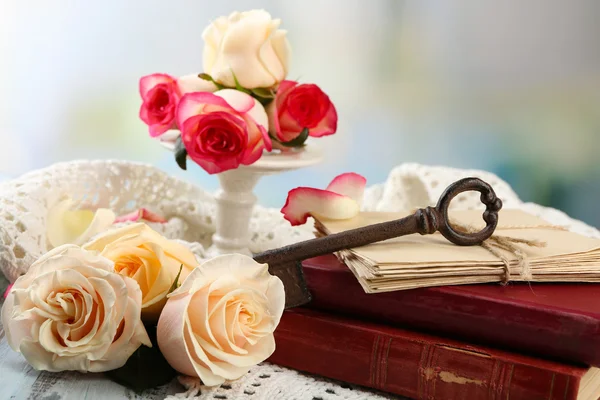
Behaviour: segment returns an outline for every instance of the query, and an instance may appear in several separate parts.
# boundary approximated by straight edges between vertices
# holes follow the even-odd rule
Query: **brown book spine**
[[[566,365],[486,348],[471,346],[462,343],[413,332],[351,320],[309,310],[286,310],[275,333],[276,350],[269,361],[280,365],[350,383],[369,387],[417,399],[430,400],[458,399],[479,400],[537,400],[576,400],[581,377],[587,370],[581,367]]]

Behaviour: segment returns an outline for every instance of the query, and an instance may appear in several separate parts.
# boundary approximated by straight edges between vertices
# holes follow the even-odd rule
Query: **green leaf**
[[[197,75],[201,79],[211,82],[216,86],[218,90],[224,89],[225,87],[225,86],[215,81],[213,77],[208,74],[204,73],[201,73]]]
[[[259,98],[272,99],[275,97],[275,93],[270,89],[266,88],[255,88],[250,90],[255,97]]]
[[[271,103],[275,98],[275,93],[272,89],[266,88],[255,88],[250,90],[251,94],[252,98],[253,97],[258,101],[265,107]]]
[[[263,107],[266,107],[275,99],[271,98],[265,98],[253,96]]]
[[[174,152],[175,156],[175,159],[178,165],[181,169],[186,170],[187,166],[187,151],[184,144],[183,143],[181,136],[179,136],[175,144],[175,148]]]
[[[198,73],[198,77],[204,80],[209,81],[214,83],[215,82],[213,78],[208,74],[204,73],[200,73],[199,75]]]
[[[309,135],[309,130],[308,128],[304,128],[299,135],[295,138],[287,142],[280,142],[283,146],[288,147],[302,147],[307,139]]]
[[[111,371],[105,372],[105,375],[112,380],[120,384],[137,392],[156,387],[169,383],[172,379],[176,377],[177,373],[168,363],[159,350],[156,338],[156,325],[145,326],[153,346],[152,348],[143,345],[138,348],[127,361],[123,367]]]
[[[179,271],[172,284],[168,292],[169,293],[173,292],[175,290],[179,287],[179,283],[178,282],[183,268],[183,264],[181,264],[180,267]]]

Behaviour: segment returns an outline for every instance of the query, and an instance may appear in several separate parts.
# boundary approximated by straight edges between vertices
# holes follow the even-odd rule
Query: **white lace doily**
[[[112,209],[119,215],[144,207],[169,219],[168,224],[152,226],[168,237],[189,242],[192,249],[199,257],[203,257],[203,248],[211,245],[211,237],[215,230],[215,203],[212,195],[198,187],[173,177],[149,165],[120,161],[75,161],[59,164],[27,174],[18,179],[0,184],[0,269],[10,281],[14,281],[35,259],[48,250],[45,234],[46,211],[66,195],[72,197],[82,206],[106,207]],[[587,236],[600,237],[599,231],[556,210],[521,201],[507,183],[490,173],[474,170],[463,170],[414,164],[403,164],[392,170],[386,182],[370,186],[366,191],[362,208],[366,210],[387,211],[402,211],[435,204],[444,189],[453,182],[467,176],[479,177],[490,184],[504,203],[504,208],[519,208],[536,215],[550,222]],[[179,397],[201,399],[346,399],[385,398],[370,392],[346,389],[334,382],[312,378],[284,368],[276,367],[265,363],[252,369],[251,373],[236,381],[218,388],[200,388],[197,380],[186,378],[182,382],[190,389]],[[251,222],[251,251],[259,252],[313,237],[311,223],[298,227],[291,227],[278,210],[256,206]],[[459,196],[452,202],[451,209],[466,209],[481,208],[478,192],[467,192]]]
[[[400,397],[373,391],[367,391],[359,386],[340,383],[335,383],[329,380],[309,375],[268,363],[263,363],[254,367],[241,379],[227,383],[217,387],[203,387],[197,379],[183,376],[179,378],[180,383],[187,388],[186,392],[167,397],[167,400],[184,399],[192,399],[203,400],[212,399],[235,400],[369,400],[399,399]]]

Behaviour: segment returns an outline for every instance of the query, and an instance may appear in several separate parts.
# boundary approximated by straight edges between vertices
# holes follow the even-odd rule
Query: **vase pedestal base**
[[[235,253],[251,255],[249,248],[250,239],[249,224],[257,199],[253,192],[254,188],[262,176],[275,174],[315,165],[322,161],[322,154],[319,148],[310,143],[301,148],[297,148],[282,152],[275,151],[266,153],[252,165],[238,167],[218,174],[220,189],[216,192],[215,197],[217,207],[216,214],[216,232],[212,238],[213,245],[206,252],[208,257]],[[167,149],[174,151],[174,141],[160,142]]]
[[[278,153],[266,153],[255,164],[244,166],[218,174],[220,188],[214,196],[217,204],[216,227],[216,232],[213,236],[213,246],[207,251],[210,257],[223,254],[236,253],[252,256],[249,247],[250,239],[249,224],[257,199],[253,192],[254,188],[262,176],[275,174],[314,165],[320,162],[322,158],[320,150],[313,146],[308,145],[303,148],[293,151]]]

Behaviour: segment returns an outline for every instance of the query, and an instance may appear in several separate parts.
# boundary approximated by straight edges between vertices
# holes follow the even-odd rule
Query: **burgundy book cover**
[[[308,309],[296,309],[285,312],[275,333],[276,351],[268,361],[291,368],[355,384],[374,388],[416,399],[452,400],[457,399],[482,400],[502,399],[519,400],[576,400],[581,379],[589,369],[465,344],[424,334],[420,334],[396,328],[361,322]]]
[[[510,284],[506,286],[491,284],[435,287],[375,294],[366,294],[350,270],[332,255],[313,258],[303,262],[305,277],[314,298],[307,307],[385,323],[392,326],[421,330],[445,336],[565,361],[579,362],[588,365],[600,366],[600,284]]]

